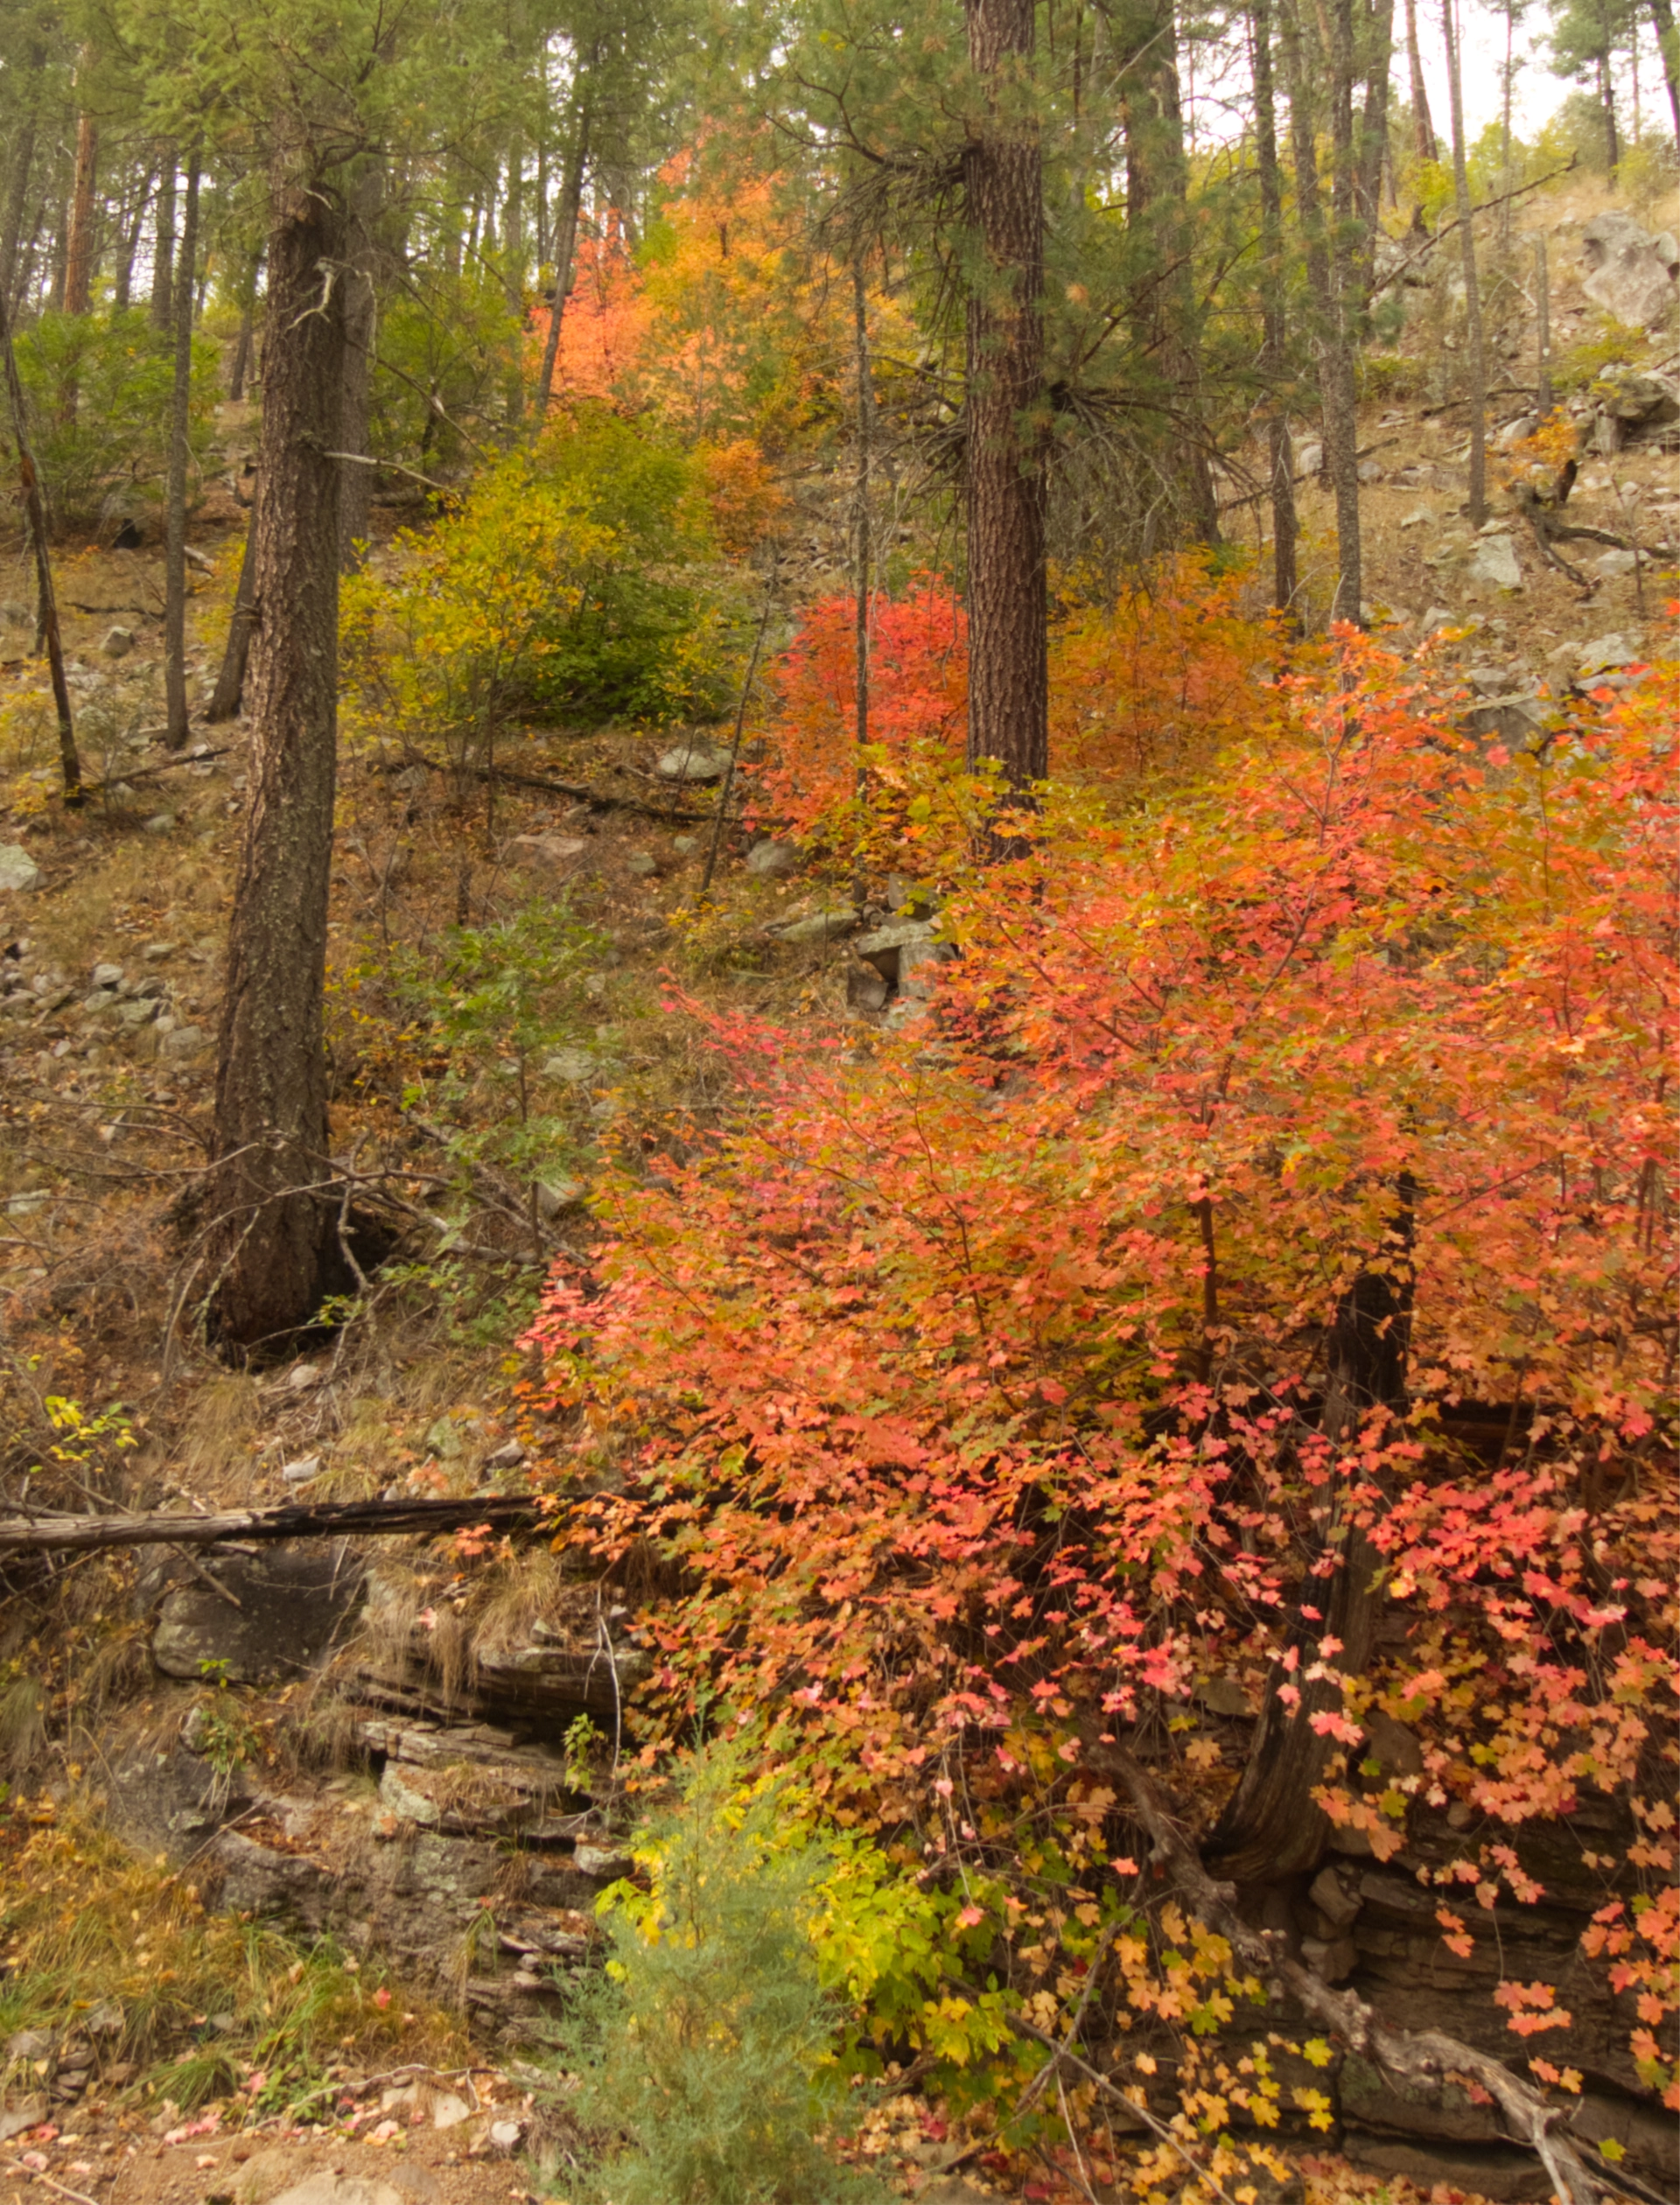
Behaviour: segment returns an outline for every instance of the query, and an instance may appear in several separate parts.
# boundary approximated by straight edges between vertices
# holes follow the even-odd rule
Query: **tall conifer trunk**
[[[1045,392],[1044,388],[1042,157],[1031,100],[1034,31],[1034,0],[966,0],[970,56],[984,104],[973,120],[962,161],[970,256],[966,341],[966,440],[970,640],[969,760],[997,760],[1008,788],[1023,793],[1048,773]]]
[[[309,1320],[318,1303],[333,1221],[317,1188],[328,1164],[323,1006],[336,760],[339,464],[331,457],[340,431],[343,363],[342,285],[327,279],[344,262],[346,227],[339,197],[318,177],[279,186],[270,242],[262,416],[254,548],[257,632],[248,686],[252,733],[248,812],[234,893],[215,1094],[209,1332],[226,1347],[276,1346]]]
[[[1261,370],[1266,384],[1268,450],[1273,541],[1273,606],[1292,618],[1297,588],[1297,516],[1293,494],[1293,458],[1284,392],[1287,276],[1284,250],[1282,181],[1277,144],[1270,0],[1252,0],[1251,20],[1258,165],[1262,216],[1262,269],[1263,337]]]
[[[165,580],[164,663],[167,746],[173,750],[184,746],[190,729],[186,667],[186,510],[190,450],[192,346],[201,157],[195,147],[188,160],[178,275],[173,291],[176,326],[170,443],[165,503]]]

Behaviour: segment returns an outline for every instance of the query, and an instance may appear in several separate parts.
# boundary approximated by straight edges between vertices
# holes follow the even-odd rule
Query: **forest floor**
[[[131,1503],[188,1508],[276,1502],[298,1490],[286,1466],[319,1457],[307,1496],[330,1499],[375,1493],[438,1457],[459,1490],[514,1434],[509,1348],[541,1271],[504,1236],[499,1263],[466,1279],[436,1265],[414,1290],[388,1301],[376,1334],[318,1358],[326,1382],[290,1386],[273,1374],[228,1372],[164,1325],[183,1282],[169,1207],[205,1156],[225,927],[242,822],[248,738],[241,724],[193,733],[194,755],[170,762],[160,750],[162,555],[64,546],[58,564],[85,769],[101,793],[76,815],[52,802],[53,762],[39,663],[27,656],[27,576],[19,552],[0,565],[0,769],[10,783],[8,838],[39,869],[30,889],[0,890],[0,958],[34,977],[0,1004],[0,1292],[7,1405],[24,1443],[43,1450],[61,1445],[52,1401],[121,1402],[132,1422],[122,1483]],[[437,934],[466,908],[476,921],[512,912],[547,883],[508,861],[519,836],[559,834],[587,844],[567,882],[577,907],[605,936],[593,1041],[627,1070],[615,1107],[652,1121],[674,1101],[707,1107],[709,1078],[690,1027],[661,1008],[662,974],[712,999],[795,1020],[845,1016],[844,962],[822,948],[778,947],[766,922],[845,899],[808,869],[773,880],[747,873],[749,835],[731,829],[710,916],[696,915],[707,826],[650,815],[682,805],[654,771],[672,737],[626,729],[526,732],[507,760],[521,774],[570,780],[621,801],[595,810],[561,794],[502,785],[491,805],[450,777],[352,752],[346,762],[332,914],[334,970],[375,961],[395,929],[411,940]],[[263,2205],[309,2181],[295,2205],[486,2205],[528,2188],[525,2161],[490,2138],[495,2118],[530,2122],[528,2078],[508,2062],[474,2078],[486,2104],[456,2128],[416,2127],[345,2078],[346,2111],[323,2129],[290,2122],[172,2134],[192,2124],[130,2087],[82,2102],[0,2143],[0,2202],[36,2194],[129,2205]],[[1674,584],[1660,570],[1600,572],[1587,545],[1586,590],[1542,564],[1489,475],[1494,510],[1508,524],[1523,577],[1520,591],[1470,580],[1466,572],[1464,412],[1420,397],[1368,404],[1361,445],[1383,472],[1364,486],[1366,598],[1397,648],[1419,643],[1428,629],[1457,631],[1442,648],[1477,689],[1497,696],[1554,691],[1606,636],[1648,648]],[[97,1572],[85,1573],[62,1596],[51,1642],[35,1645],[56,1706],[91,1712],[144,1668],[146,1626]],[[1602,529],[1680,536],[1680,483],[1672,453],[1646,446],[1586,461],[1571,515]],[[213,681],[240,544],[236,512],[192,533],[216,572],[197,576],[191,614],[195,689]],[[397,1115],[375,1081],[357,1086],[357,1052],[374,1064],[384,1040],[357,1032],[337,1004],[335,1140],[391,1139]],[[909,2104],[875,2138],[900,2188],[952,2205],[988,2178],[940,2174]],[[1304,577],[1322,601],[1334,557],[1328,494],[1312,479],[1300,486]],[[164,1005],[162,1018],[83,1010],[99,965],[119,967],[130,1004]],[[1555,281],[1554,326],[1560,346],[1586,342],[1592,328],[1565,270]],[[1378,2186],[1335,2160],[1311,2163],[1312,2205]],[[1546,202],[1546,220],[1579,225],[1592,196]],[[1520,416],[1522,393],[1495,401],[1489,442]],[[0,1620],[0,1670],[23,1651],[20,1628]],[[589,1233],[586,1215],[562,1215],[549,1244]],[[49,1766],[41,1786],[73,1789],[80,1771]],[[821,531],[803,548],[818,572],[833,559]],[[85,1671],[95,1650],[107,1682],[91,1702]],[[0,2135],[29,2098],[20,2073]],[[1432,2194],[1382,2177],[1396,2201]],[[1641,357],[1662,366],[1674,351],[1658,342]]]

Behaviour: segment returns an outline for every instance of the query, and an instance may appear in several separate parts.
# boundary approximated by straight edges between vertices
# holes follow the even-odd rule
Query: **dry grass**
[[[0,2044],[24,2027],[73,2038],[95,2013],[110,2026],[89,2036],[102,2069],[120,2081],[144,2065],[146,2094],[164,2094],[182,2107],[233,2095],[250,2111],[272,2110],[312,2093],[337,2062],[371,2065],[416,2059],[451,2065],[464,2049],[458,2024],[434,2005],[411,1998],[374,1956],[363,1963],[332,1939],[299,1942],[261,1923],[211,1912],[204,1892],[186,1876],[129,1853],[105,1832],[90,1810],[19,1802],[0,1828]]]

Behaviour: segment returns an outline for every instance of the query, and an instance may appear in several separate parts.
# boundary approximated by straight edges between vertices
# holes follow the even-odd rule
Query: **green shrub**
[[[830,2156],[818,2137],[840,2126],[850,2100],[839,2060],[844,2012],[822,1984],[811,1922],[833,1862],[821,1842],[791,1833],[776,1790],[744,1791],[731,1756],[713,1752],[696,1760],[680,1809],[652,1824],[638,1858],[656,1863],[652,1900],[620,1885],[603,1902],[611,1953],[606,1970],[576,1992],[559,2035],[563,2059],[578,2077],[565,2109],[587,2133],[607,2139],[590,2186],[614,2205],[824,2205],[824,2201],[886,2199],[880,2184]]]
[[[172,340],[154,331],[145,311],[136,308],[87,316],[47,312],[17,339],[17,354],[38,464],[56,519],[90,519],[107,494],[119,485],[139,484],[158,492],[165,467],[172,377]],[[217,386],[217,346],[201,339],[194,342],[190,434],[193,452],[201,458],[210,442]]]
[[[702,576],[715,550],[694,460],[639,427],[611,415],[595,413],[548,432],[539,453],[539,472],[593,529],[594,550],[576,570],[577,597],[540,626],[544,648],[530,682],[533,702],[559,716],[591,721],[713,717],[724,707],[724,693],[710,642],[713,608]]]

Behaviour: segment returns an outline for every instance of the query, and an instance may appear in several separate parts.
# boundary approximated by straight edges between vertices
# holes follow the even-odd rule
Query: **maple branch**
[[[1236,1911],[1235,1886],[1216,1882],[1168,1812],[1148,1774],[1128,1750],[1116,1746],[1102,1749],[1104,1765],[1118,1774],[1153,1845],[1153,1858],[1170,1867],[1186,1898],[1207,1924],[1226,1938],[1242,1964],[1290,1992],[1311,2019],[1341,2037],[1348,2047],[1402,2081],[1437,2089],[1450,2072],[1466,2076],[1498,2104],[1512,2139],[1538,2155],[1563,2205],[1593,2205],[1600,2197],[1647,2194],[1620,2175],[1612,2180],[1590,2166],[1563,2128],[1566,2113],[1494,2057],[1439,2031],[1409,2031],[1393,2026],[1354,1991],[1334,1991],[1289,1955],[1278,1933],[1253,1928]]]

